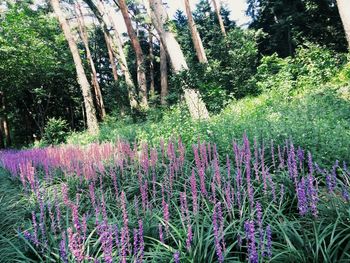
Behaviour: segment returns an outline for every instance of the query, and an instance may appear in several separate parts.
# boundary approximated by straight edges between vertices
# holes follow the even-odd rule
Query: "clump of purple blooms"
[[[324,184],[329,196],[340,194],[345,202],[349,202],[348,181],[341,178],[339,173],[350,174],[345,163],[341,169],[338,161],[329,172],[314,163],[311,154],[300,147],[295,147],[289,139],[284,146],[276,145],[272,140],[265,144],[255,139],[252,145],[245,133],[242,142],[233,141],[230,153],[222,156],[216,144],[201,142],[192,145],[193,161],[182,139],[161,141],[159,148],[146,143],[138,144],[119,140],[113,143],[92,144],[86,147],[74,146],[63,146],[2,153],[0,158],[1,166],[8,170],[22,185],[24,194],[33,198],[37,205],[22,235],[29,242],[41,253],[56,249],[62,262],[68,262],[73,259],[80,263],[86,260],[97,262],[145,262],[153,248],[162,249],[167,248],[174,262],[180,262],[180,256],[191,255],[198,244],[198,224],[209,222],[210,227],[203,231],[209,235],[213,246],[206,248],[215,250],[216,261],[222,262],[234,255],[253,263],[273,257],[273,236],[270,218],[265,215],[273,204],[280,208],[290,198],[297,201],[292,206],[299,216],[317,218],[320,214],[318,206],[321,196],[326,194],[320,189]],[[277,172],[286,175],[281,182],[276,176]],[[94,249],[89,249],[91,240],[95,240]],[[237,246],[231,246],[230,242],[237,242]],[[234,224],[235,219],[242,223]],[[49,193],[50,186],[54,193]],[[232,230],[237,233],[232,237]]]

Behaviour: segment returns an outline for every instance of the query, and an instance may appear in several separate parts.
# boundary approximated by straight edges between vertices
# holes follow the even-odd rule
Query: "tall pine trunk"
[[[212,1],[214,6],[214,7],[219,23],[221,31],[224,37],[226,37],[226,31],[223,20],[221,14],[221,5],[220,0],[214,0]],[[217,2],[218,1],[220,2]]]
[[[106,8],[104,4],[101,0],[96,0],[96,4],[91,0],[83,0],[91,9],[101,25],[102,25],[104,30],[110,37],[112,41],[111,43],[114,54],[115,54],[121,69],[124,75],[126,84],[128,90],[128,94],[130,105],[132,109],[138,109],[139,105],[137,99],[136,87],[134,83],[130,72],[127,63],[125,54],[123,49],[123,45],[121,40],[120,35],[117,29],[118,24],[115,20],[111,18],[111,16]]]
[[[149,36],[148,35],[149,41],[149,67],[150,85],[150,94],[153,95],[155,94],[155,85],[154,66],[154,58],[153,41],[152,26],[149,26],[148,32]]]
[[[91,78],[94,89],[99,113],[102,120],[106,117],[106,113],[102,94],[100,86],[98,80],[96,68],[92,57],[90,49],[89,44],[88,34],[86,30],[86,26],[83,13],[80,6],[77,2],[75,5],[78,24],[80,35],[84,45],[86,53],[88,63],[91,69]]]
[[[350,1],[348,0],[337,0],[337,3],[339,12],[342,22],[346,36],[346,37],[348,44],[348,48],[350,51]]]
[[[168,96],[168,72],[167,59],[166,52],[164,48],[162,43],[160,41],[160,68],[161,92],[161,103],[162,105],[166,105],[167,103],[166,97]]]
[[[1,146],[0,148],[4,148],[4,147],[8,148],[10,147],[12,143],[10,131],[8,118],[7,115],[6,101],[5,96],[3,92],[0,92],[0,100],[1,108],[0,106],[1,112],[0,124],[1,130]]]
[[[173,33],[169,30],[167,25],[168,21],[168,16],[166,11],[161,0],[148,0],[148,5],[146,6],[151,17],[152,22],[154,26],[157,31],[161,41],[170,60],[170,63],[175,73],[177,74],[184,70],[188,70],[188,66],[186,62],[185,57],[178,42],[177,41]],[[195,119],[205,119],[209,118],[209,114],[207,109],[200,95],[199,91],[189,88],[185,84],[183,87],[185,101],[186,103],[192,118]]]
[[[114,80],[117,81],[118,81],[118,74],[116,65],[115,61],[115,57],[112,49],[111,40],[110,36],[103,30],[105,41],[107,47],[109,59],[113,75]]]
[[[191,32],[192,39],[196,53],[198,59],[200,63],[207,64],[208,62],[203,45],[203,44],[196,26],[195,22],[193,18],[189,0],[184,0],[186,12],[187,14],[189,27]]]
[[[137,77],[138,82],[139,94],[140,104],[141,108],[146,109],[148,108],[147,93],[147,88],[146,71],[144,55],[138,38],[136,33],[134,29],[128,12],[128,8],[125,0],[120,0],[116,3],[118,4],[122,14],[132,46],[136,55]]]
[[[81,88],[84,101],[84,105],[86,114],[86,118],[88,130],[91,134],[97,134],[99,130],[98,123],[96,115],[96,110],[94,105],[93,98],[90,85],[85,73],[82,62],[76,42],[75,42],[71,31],[64,15],[61,9],[59,4],[59,0],[50,0],[51,5],[62,29],[69,46],[74,62],[77,74],[78,82]]]

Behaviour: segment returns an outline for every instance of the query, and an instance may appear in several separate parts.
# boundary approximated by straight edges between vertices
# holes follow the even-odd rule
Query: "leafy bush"
[[[46,124],[45,128],[44,129],[44,135],[42,139],[43,143],[45,144],[54,145],[62,143],[64,143],[68,134],[69,129],[68,128],[68,124],[66,120],[59,118],[58,119],[54,118],[50,118]]]
[[[289,93],[294,90],[312,89],[330,80],[334,77],[339,70],[340,66],[344,63],[344,57],[324,48],[314,44],[308,44],[306,48],[301,48],[297,49],[295,57],[289,57],[284,59],[280,58],[275,54],[271,56],[266,56],[262,58],[256,77],[258,86],[261,91],[273,90],[284,94]]]

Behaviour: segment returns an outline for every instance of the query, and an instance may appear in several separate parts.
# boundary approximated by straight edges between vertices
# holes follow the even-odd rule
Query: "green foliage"
[[[65,39],[55,18],[49,15],[46,9],[33,10],[26,1],[19,1],[8,5],[8,9],[0,19],[1,26],[0,35],[0,72],[1,78],[0,89],[5,95],[10,126],[15,144],[31,143],[33,134],[40,138],[43,134],[45,124],[48,117],[60,117],[69,121],[71,128],[78,129],[83,125],[78,119],[82,119],[81,104],[82,100],[76,79],[74,65]]]
[[[204,100],[209,110],[214,113],[218,113],[232,98],[239,98],[256,93],[256,87],[252,77],[253,77],[256,71],[258,52],[256,44],[256,32],[234,28],[229,31],[226,38],[223,38],[221,34],[217,36],[212,36],[212,41],[207,46],[206,51],[208,58],[208,65],[202,65],[197,62],[197,58],[191,58],[195,53],[193,50],[190,34],[185,34],[187,28],[181,28],[184,32],[179,32],[181,45],[186,49],[192,53],[188,52],[188,58],[192,60],[189,72],[184,72],[181,75],[173,76],[172,85],[175,90],[179,91],[183,85],[198,89],[201,93]]]
[[[342,60],[317,47],[311,47],[310,49],[300,50],[295,58],[280,59],[275,55],[263,58],[257,74],[258,86],[264,92],[260,95],[230,102],[220,114],[215,115],[208,121],[199,122],[191,120],[184,106],[176,106],[162,112],[155,118],[151,118],[143,122],[138,122],[114,120],[102,125],[99,140],[104,141],[114,140],[118,137],[134,141],[146,140],[153,144],[158,143],[161,139],[176,138],[180,136],[188,148],[199,139],[204,140],[215,141],[221,152],[230,153],[230,145],[226,143],[233,138],[240,138],[244,132],[269,144],[268,140],[273,139],[278,143],[282,143],[286,140],[292,138],[295,143],[311,150],[317,162],[328,165],[333,163],[336,159],[350,161],[348,152],[350,147],[350,104],[350,93],[347,86],[332,83],[332,75],[336,76],[339,65]],[[346,72],[347,65],[341,72]]]
[[[313,44],[307,44],[307,48],[301,48],[297,49],[295,57],[289,57],[282,59],[275,54],[263,57],[259,66],[255,77],[257,81],[257,85],[260,91],[264,92],[270,90],[284,94],[288,94],[294,90],[299,91],[306,89],[314,89],[319,85],[328,81],[336,75],[344,61],[344,57],[334,52]]]
[[[249,28],[262,29],[265,34],[259,41],[259,50],[266,55],[271,55],[276,52],[281,56],[285,57],[294,55],[297,47],[308,41],[322,45],[326,45],[333,50],[340,52],[346,52],[347,50],[344,32],[338,10],[336,0],[296,0],[292,1],[286,0],[248,0],[248,7],[247,14],[253,19]]]
[[[45,144],[54,145],[62,143],[64,143],[66,138],[68,134],[68,124],[66,120],[59,118],[58,119],[54,118],[50,118],[47,122],[45,127],[44,130],[44,135],[42,139]]]

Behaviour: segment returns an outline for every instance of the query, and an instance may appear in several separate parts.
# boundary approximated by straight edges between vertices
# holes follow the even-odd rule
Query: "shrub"
[[[66,120],[59,118],[58,119],[54,118],[50,118],[46,124],[45,128],[44,129],[44,135],[42,139],[43,143],[51,145],[50,144],[54,145],[62,143],[64,143],[68,134],[69,129],[68,128],[68,124]]]

